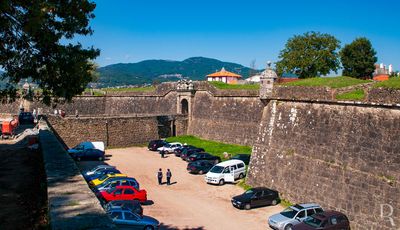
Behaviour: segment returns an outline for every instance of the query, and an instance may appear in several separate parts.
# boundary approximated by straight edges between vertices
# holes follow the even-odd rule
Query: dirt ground
[[[45,229],[47,222],[46,218],[47,198],[45,176],[41,154],[29,152],[26,147],[26,139],[17,143],[9,140],[4,140],[0,141],[0,229],[5,230],[10,229],[14,230],[19,229]]]
[[[223,186],[216,186],[205,183],[204,179],[204,175],[195,175],[189,174],[186,170],[187,163],[172,154],[162,159],[158,153],[149,151],[143,147],[130,147],[132,148],[106,150],[106,152],[110,157],[105,163],[116,166],[121,172],[137,179],[142,189],[146,189],[148,194],[148,199],[155,203],[144,206],[144,214],[150,216],[154,217],[161,222],[161,229],[249,229],[253,230],[262,229],[268,229],[267,218],[283,209],[280,205],[249,210],[239,210],[233,207],[230,201],[233,196],[243,193],[243,189],[233,184],[227,184]],[[172,173],[172,179],[173,185],[158,185],[156,174],[159,168],[162,168],[164,174],[168,167]],[[90,168],[94,162],[81,162],[81,168]]]

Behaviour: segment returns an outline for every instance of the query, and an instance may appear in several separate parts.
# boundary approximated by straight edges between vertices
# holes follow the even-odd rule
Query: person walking
[[[165,152],[166,151],[162,150],[160,152],[161,158],[164,158]]]
[[[171,181],[172,174],[170,170],[171,169],[167,169],[166,175],[167,181],[167,185],[171,185],[170,179]]]
[[[157,171],[158,184],[161,185],[162,183],[162,179],[163,175],[162,170],[160,167],[158,173]]]

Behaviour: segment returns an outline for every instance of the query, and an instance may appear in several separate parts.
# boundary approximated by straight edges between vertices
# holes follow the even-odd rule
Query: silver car
[[[151,230],[155,230],[159,228],[160,222],[154,218],[147,216],[141,216],[128,210],[122,209],[112,209],[107,212],[107,213],[110,217],[112,219],[113,223],[117,225],[120,229],[126,227],[130,229],[138,229]]]
[[[281,212],[273,215],[269,217],[268,222],[270,228],[277,230],[291,230],[293,226],[300,223],[308,216],[310,216],[316,213],[324,212],[323,211],[323,210],[320,206],[320,205],[313,203],[308,203],[304,204],[298,204],[291,206],[287,208]]]

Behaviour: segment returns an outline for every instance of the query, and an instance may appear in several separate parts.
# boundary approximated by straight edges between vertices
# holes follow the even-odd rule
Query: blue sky
[[[256,68],[263,68],[268,60],[276,61],[288,38],[309,31],[316,31],[332,34],[341,41],[342,46],[350,42],[357,37],[366,37],[370,39],[377,53],[378,61],[387,64],[393,64],[395,70],[400,70],[400,30],[399,23],[400,1],[392,1],[384,0],[378,1],[346,0],[329,1],[317,0],[264,1],[250,0],[245,1],[233,0],[203,0],[199,1],[181,0],[117,0],[113,1],[97,0],[96,18],[91,21],[91,26],[95,33],[90,37],[82,37],[76,38],[85,46],[94,46],[101,49],[101,56],[96,60],[100,66],[117,63],[129,63],[149,59],[183,60],[189,57],[198,56],[210,57],[226,61],[234,62],[249,66],[252,60],[256,60]]]

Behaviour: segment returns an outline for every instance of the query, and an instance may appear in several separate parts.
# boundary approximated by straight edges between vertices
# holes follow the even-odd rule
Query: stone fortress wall
[[[229,143],[252,145],[253,151],[247,182],[254,186],[267,186],[277,189],[283,197],[293,202],[317,202],[325,207],[343,211],[352,219],[353,229],[397,229],[400,225],[399,183],[400,138],[400,90],[373,88],[364,85],[339,89],[277,86],[268,97],[260,99],[258,91],[250,90],[219,90],[204,82],[194,83],[194,91],[182,92],[176,89],[176,85],[172,83],[162,84],[152,92],[132,92],[127,94],[115,93],[100,97],[81,96],[75,98],[72,104],[60,105],[71,116],[78,110],[81,117],[52,120],[48,120],[59,134],[70,147],[78,142],[92,138],[108,142],[109,146],[128,146],[160,137],[162,132],[172,134],[171,130],[160,131],[160,119],[167,122],[161,126],[168,128],[171,124],[175,124],[175,134],[188,134]],[[365,100],[356,102],[335,100],[337,94],[351,91],[360,87],[366,92]],[[182,97],[190,101],[188,114],[179,116]],[[13,107],[8,105],[0,111],[11,111]],[[382,218],[381,214],[390,215],[394,219]],[[18,111],[18,103],[14,103],[14,111]]]

